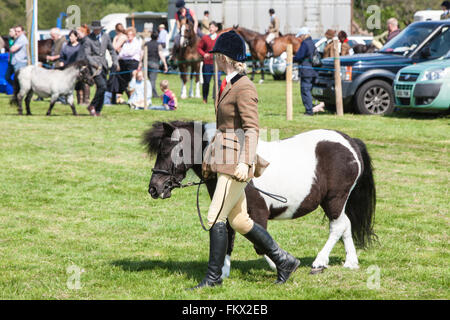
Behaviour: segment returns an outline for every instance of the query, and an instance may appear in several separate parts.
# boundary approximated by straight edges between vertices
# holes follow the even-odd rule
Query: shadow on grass
[[[392,114],[385,117],[394,118],[406,119],[423,120],[431,120],[448,117],[449,113],[447,109],[447,111],[435,112],[421,112],[410,110],[412,111],[404,110],[397,110]]]
[[[122,259],[111,262],[111,265],[122,268],[124,271],[133,272],[152,271],[163,270],[169,273],[178,273],[185,274],[187,278],[194,279],[199,282],[204,276],[207,269],[208,261],[182,261],[148,259],[144,260]],[[248,260],[231,260],[231,269],[238,270],[243,274],[253,274],[256,272],[275,272],[270,269],[264,258]],[[300,258],[301,263],[299,269],[308,270],[310,269],[315,257],[304,257]],[[343,258],[332,256],[329,260],[329,265],[331,266],[343,264]]]

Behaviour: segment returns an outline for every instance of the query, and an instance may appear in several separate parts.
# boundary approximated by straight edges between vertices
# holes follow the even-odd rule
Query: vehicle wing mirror
[[[430,57],[431,55],[431,50],[429,46],[424,47],[421,51],[421,57],[426,59]]]

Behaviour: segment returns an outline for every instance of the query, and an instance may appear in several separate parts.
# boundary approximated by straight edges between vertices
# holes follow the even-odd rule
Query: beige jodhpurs
[[[226,222],[227,219],[233,229],[243,235],[247,233],[252,229],[254,222],[249,216],[247,210],[247,206],[245,192],[246,183],[235,180],[230,175],[218,173],[217,185],[210,205],[207,218],[209,226],[212,226],[220,210],[222,204],[223,202],[223,207],[217,220],[217,222]]]

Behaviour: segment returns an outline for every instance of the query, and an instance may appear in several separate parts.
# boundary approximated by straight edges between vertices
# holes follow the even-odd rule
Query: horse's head
[[[187,47],[191,45],[195,42],[196,37],[197,37],[194,31],[194,27],[192,23],[188,22],[187,23],[181,24],[180,33],[180,46],[183,47]]]
[[[190,138],[191,134],[186,128],[182,128],[184,123],[179,121],[175,121],[170,123],[156,122],[152,125],[152,128],[146,131],[143,136],[142,143],[146,146],[147,150],[150,155],[156,155],[156,160],[151,177],[148,190],[149,194],[155,199],[160,198],[164,199],[171,197],[171,191],[175,188],[180,187],[182,181],[185,177],[187,172],[192,166],[191,158],[187,151],[184,155],[185,149],[191,153],[191,143]],[[185,156],[189,158],[186,162]]]
[[[97,74],[96,75],[97,72],[92,73],[89,64],[86,60],[82,60],[74,63],[73,65],[78,71],[78,80],[89,85],[89,86],[93,86],[95,84],[94,79],[94,78]]]

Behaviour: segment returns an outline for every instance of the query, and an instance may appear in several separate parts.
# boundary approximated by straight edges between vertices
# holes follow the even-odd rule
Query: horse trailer
[[[270,17],[268,12],[270,8],[274,8],[276,16],[280,19],[280,31],[284,34],[298,32],[301,27],[307,26],[311,30],[311,34],[313,38],[321,37],[327,29],[343,30],[350,34],[352,18],[352,0],[186,0],[186,7],[194,11],[199,22],[202,20],[204,11],[208,9],[210,21],[216,21],[226,28],[238,25],[261,33],[265,33],[270,21]],[[177,0],[169,0],[168,15],[169,32],[173,30],[175,23],[174,17],[177,10],[175,6]]]

